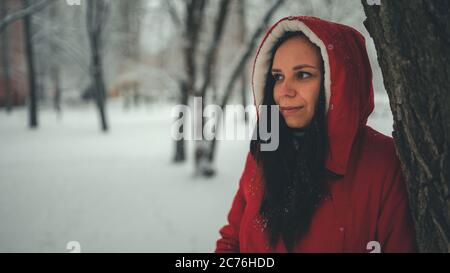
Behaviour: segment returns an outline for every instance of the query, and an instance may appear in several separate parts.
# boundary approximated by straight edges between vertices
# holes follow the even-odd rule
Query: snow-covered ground
[[[66,108],[59,119],[52,110],[40,110],[40,127],[36,130],[27,129],[27,109],[16,109],[10,116],[0,111],[0,252],[68,252],[65,245],[70,241],[79,241],[82,252],[212,252],[219,234],[218,230],[226,221],[226,216],[242,172],[249,141],[220,141],[217,156],[218,175],[212,179],[202,179],[193,176],[192,157],[186,164],[174,165],[170,161],[173,151],[173,142],[170,136],[171,123],[170,106],[152,106],[124,111],[118,101],[108,104],[109,119],[112,130],[107,134],[100,133],[97,113],[93,107]],[[368,122],[375,128],[389,135],[392,127],[390,113],[380,113]],[[381,97],[382,104],[387,101]],[[192,149],[192,142],[187,148]]]

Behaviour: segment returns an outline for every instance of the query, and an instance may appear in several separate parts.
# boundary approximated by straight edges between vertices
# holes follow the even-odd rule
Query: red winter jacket
[[[359,32],[347,26],[328,22],[315,17],[286,17],[274,25],[265,36],[255,59],[253,73],[253,92],[256,106],[261,103],[266,74],[269,68],[269,54],[276,40],[287,31],[302,31],[315,44],[320,48],[325,67],[324,72],[327,109],[327,125],[329,149],[325,167],[335,175],[329,177],[328,182],[332,198],[323,201],[316,211],[307,234],[296,243],[294,252],[370,252],[368,242],[377,241],[381,247],[381,252],[412,252],[416,250],[413,225],[409,214],[407,193],[392,138],[385,136],[366,125],[367,119],[374,106],[373,98],[372,75],[363,37]],[[269,247],[267,231],[258,212],[263,192],[262,171],[249,152],[239,186],[228,215],[228,224],[220,229],[221,238],[216,243],[216,252],[287,252],[282,239],[274,248]]]

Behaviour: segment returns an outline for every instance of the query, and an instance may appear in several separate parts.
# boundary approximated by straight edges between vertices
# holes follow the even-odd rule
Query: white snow
[[[112,130],[107,135],[100,132],[97,112],[93,106],[63,109],[63,115],[59,120],[53,111],[44,109],[39,114],[40,128],[31,131],[27,127],[27,112],[25,108],[17,109],[10,115],[0,111],[0,252],[68,252],[65,245],[70,241],[79,241],[82,252],[210,252],[214,250],[219,228],[226,223],[226,218],[244,166],[245,157],[248,150],[248,141],[220,141],[217,155],[218,175],[210,180],[193,177],[192,143],[188,143],[189,162],[175,166],[171,162],[174,144],[170,137],[171,124],[170,105],[156,105],[123,111],[120,102],[110,102],[107,109]],[[386,115],[378,115],[370,122],[383,132],[389,135],[391,125]]]

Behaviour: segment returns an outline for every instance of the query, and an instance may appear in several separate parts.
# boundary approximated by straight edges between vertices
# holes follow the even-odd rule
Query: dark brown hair
[[[251,142],[251,153],[262,167],[264,188],[263,197],[259,212],[267,224],[270,246],[275,247],[280,237],[282,238],[288,251],[292,252],[297,241],[308,232],[311,221],[317,206],[319,206],[322,198],[326,193],[325,180],[325,158],[328,144],[326,130],[325,95],[322,71],[322,82],[316,109],[312,120],[305,128],[293,129],[288,127],[282,115],[278,111],[279,119],[279,144],[278,149],[271,151],[260,151],[259,147],[263,140],[258,138]],[[287,32],[277,41],[271,53],[271,64],[267,73],[262,105],[276,105],[273,95],[274,81],[271,71],[274,55],[281,44],[290,38],[300,36],[306,37],[302,32]],[[268,111],[266,122],[269,126],[270,112]]]

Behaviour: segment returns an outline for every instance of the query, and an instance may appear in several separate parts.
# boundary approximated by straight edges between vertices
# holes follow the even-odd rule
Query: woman
[[[279,147],[274,151],[265,151],[259,148],[263,140],[252,140],[246,164],[228,218],[228,223],[220,231],[221,236],[216,245],[216,252],[369,252],[374,245],[375,251],[388,252],[415,252],[414,231],[408,208],[408,201],[404,183],[392,138],[385,136],[366,125],[367,119],[374,107],[373,97],[372,74],[363,37],[359,32],[347,26],[322,20],[317,18],[301,16],[283,18],[269,30],[260,46],[254,63],[253,76],[253,89],[255,105],[276,105],[280,108]]]

